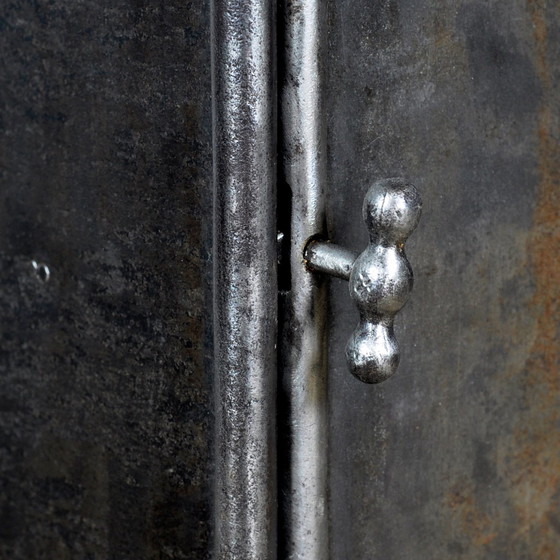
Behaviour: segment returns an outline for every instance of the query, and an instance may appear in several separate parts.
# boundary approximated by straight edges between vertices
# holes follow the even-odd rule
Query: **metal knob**
[[[349,280],[350,295],[358,308],[360,320],[346,347],[346,356],[350,371],[360,380],[367,383],[378,383],[388,378],[396,371],[399,361],[399,350],[393,327],[394,317],[407,301],[413,287],[413,272],[404,252],[404,243],[417,225],[421,214],[421,198],[415,187],[402,179],[377,180],[366,194],[363,207],[363,217],[369,233],[370,241],[368,247],[356,258],[354,254],[329,242],[313,240],[306,247],[304,258],[308,268]]]

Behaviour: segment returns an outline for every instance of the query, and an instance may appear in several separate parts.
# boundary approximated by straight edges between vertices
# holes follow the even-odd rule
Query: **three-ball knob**
[[[363,206],[363,217],[369,233],[369,246],[356,258],[349,252],[330,243],[313,241],[307,248],[305,257],[310,269],[329,273],[349,280],[350,295],[359,310],[359,324],[351,336],[346,348],[346,356],[350,371],[360,380],[367,383],[378,383],[390,377],[399,365],[399,350],[393,327],[394,317],[407,301],[413,287],[413,273],[404,251],[404,243],[417,225],[421,214],[421,198],[415,186],[401,179],[386,179],[375,182],[366,194]]]
[[[414,186],[399,179],[390,179],[376,182],[367,192],[363,207],[363,215],[370,237],[369,245],[353,263],[349,280],[350,295],[359,310],[360,320],[347,345],[346,354],[350,370],[359,379],[368,383],[378,383],[390,377],[396,371],[399,361],[399,351],[393,328],[393,321],[396,314],[408,300],[413,286],[413,272],[404,252],[404,243],[418,224],[421,211],[421,199]]]

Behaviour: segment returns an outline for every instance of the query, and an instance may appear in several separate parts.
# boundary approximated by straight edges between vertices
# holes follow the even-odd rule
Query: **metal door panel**
[[[329,204],[333,238],[356,248],[366,246],[366,233],[359,219],[363,194],[373,179],[403,175],[417,185],[425,201],[421,223],[406,248],[416,274],[413,296],[395,323],[403,354],[398,374],[379,386],[364,386],[348,375],[342,349],[357,320],[344,283],[335,279],[331,284],[330,377],[330,477],[332,558],[372,559],[497,558],[557,558],[560,550],[559,511],[560,434],[558,430],[559,380],[559,318],[560,152],[558,142],[560,51],[560,11],[556,2],[362,1],[331,2],[328,99],[329,139]]]
[[[0,183],[0,315],[1,319],[0,400],[0,557],[8,559],[87,559],[207,558],[210,534],[211,470],[211,309],[211,148],[209,15],[206,3],[122,1],[83,2],[18,0],[0,5],[1,87]]]

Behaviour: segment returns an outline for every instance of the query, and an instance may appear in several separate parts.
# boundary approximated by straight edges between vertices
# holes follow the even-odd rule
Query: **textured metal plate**
[[[0,557],[12,559],[207,559],[211,494],[211,377],[210,248],[211,230],[211,151],[209,13],[205,2],[96,1],[55,0],[48,2],[17,0],[0,5],[0,185]],[[41,264],[47,264],[51,274],[47,282]]]
[[[560,554],[560,376],[560,269],[558,255],[560,251],[560,9],[557,2],[405,1],[331,2],[328,97],[330,188],[328,196],[335,240],[345,239],[349,248],[360,248],[366,240],[358,218],[363,193],[374,179],[402,174],[418,186],[425,203],[422,221],[406,246],[415,274],[415,292],[395,324],[402,351],[399,373],[379,387],[364,386],[347,374],[342,348],[357,320],[342,281],[332,281],[330,361],[332,557],[371,560],[457,558],[480,559],[556,559]]]

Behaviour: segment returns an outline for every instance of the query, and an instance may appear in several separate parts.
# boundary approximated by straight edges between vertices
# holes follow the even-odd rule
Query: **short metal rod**
[[[304,251],[304,261],[309,270],[325,273],[347,281],[349,280],[352,267],[358,255],[352,251],[327,241],[314,240],[309,241]]]

